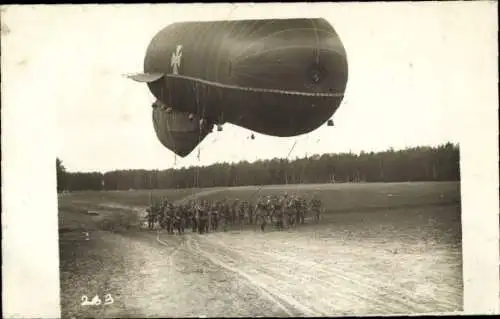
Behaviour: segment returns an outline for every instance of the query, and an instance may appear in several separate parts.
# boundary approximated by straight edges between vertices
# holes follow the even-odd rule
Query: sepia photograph
[[[2,8],[2,15],[14,17],[1,28],[10,53],[2,56],[2,63],[9,64],[9,81],[26,79],[34,89],[25,93],[24,101],[54,108],[55,147],[54,169],[57,195],[57,240],[60,310],[61,318],[234,317],[293,317],[430,314],[464,311],[464,272],[461,164],[463,127],[458,120],[470,106],[460,93],[466,91],[467,77],[481,78],[484,70],[482,50],[460,51],[464,43],[474,43],[479,35],[463,31],[468,27],[467,11],[432,4],[357,6],[333,4],[302,5],[300,10],[286,4],[218,5],[199,4],[125,5],[81,5]],[[29,137],[35,143],[45,143],[36,136]]]

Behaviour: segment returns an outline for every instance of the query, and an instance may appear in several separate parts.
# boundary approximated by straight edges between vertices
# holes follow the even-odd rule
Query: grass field
[[[373,210],[417,207],[456,204],[460,204],[460,194],[459,183],[453,182],[441,183],[378,183],[356,184],[315,184],[293,185],[250,186],[226,188],[183,189],[177,190],[137,190],[133,191],[77,192],[63,195],[59,197],[60,222],[60,229],[80,229],[82,225],[89,229],[103,227],[108,230],[114,221],[117,229],[121,226],[137,226],[139,221],[136,217],[137,211],[144,215],[144,210],[150,203],[166,197],[170,202],[192,198],[216,200],[224,198],[254,201],[261,195],[281,194],[286,191],[291,194],[298,194],[308,200],[314,193],[322,201],[327,214],[336,214],[344,212],[365,212]],[[80,212],[84,210],[94,210],[100,212],[100,217],[90,218],[88,216],[71,214],[71,219],[66,216],[69,212]]]
[[[99,317],[201,316],[289,316],[389,314],[462,310],[462,275],[460,193],[459,182],[436,183],[351,184],[255,186],[190,190],[121,191],[111,192],[83,192],[61,195],[59,199],[61,286],[63,318],[73,315]],[[173,202],[190,198],[255,200],[258,195],[278,194],[284,191],[310,197],[314,192],[323,201],[325,209],[324,218],[319,224],[308,223],[293,230],[261,232],[250,230],[238,230],[200,235],[187,233],[183,237],[139,230],[138,226],[151,197],[157,198],[166,197]],[[82,295],[102,294],[111,291],[116,301],[111,307],[83,308],[78,304]],[[83,215],[82,210],[95,210],[99,215]],[[82,234],[84,230],[90,233],[90,240],[85,239]]]

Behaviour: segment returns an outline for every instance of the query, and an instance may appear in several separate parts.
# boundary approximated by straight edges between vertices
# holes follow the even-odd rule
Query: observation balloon
[[[163,145],[180,156],[187,156],[212,130],[214,126],[229,123],[263,134],[279,137],[291,137],[311,132],[328,121],[338,108],[343,99],[348,77],[348,66],[345,48],[333,27],[324,18],[312,19],[285,19],[191,22],[174,23],[158,32],[151,41],[147,49],[144,62],[144,73],[129,76],[134,80],[146,83],[156,100],[153,104],[153,121],[156,134]]]

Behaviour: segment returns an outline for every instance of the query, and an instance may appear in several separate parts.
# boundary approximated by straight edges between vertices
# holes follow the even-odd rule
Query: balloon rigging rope
[[[298,137],[294,142],[289,151],[287,156],[286,157],[287,161],[289,159],[289,155],[290,156],[298,141]],[[260,192],[265,185],[262,185],[254,192],[250,196],[248,200],[250,201],[256,194]]]
[[[306,166],[309,164],[308,159],[308,141],[309,135],[306,135],[306,150],[305,163],[302,164],[301,171],[299,177],[300,179],[295,191],[295,196],[299,192],[299,188],[302,186],[303,182],[303,176]]]
[[[232,85],[215,82],[188,76],[176,74],[165,74],[165,77],[175,79],[181,79],[216,87],[226,89],[238,90],[247,92],[260,93],[268,93],[286,95],[306,96],[311,97],[329,97],[334,98],[343,97],[345,93],[324,93],[304,92],[284,90],[274,89],[255,88],[249,87],[244,87],[236,85]]]
[[[202,124],[201,120],[203,119],[204,112],[202,112],[202,115],[200,119],[199,125],[198,146],[197,155],[197,159],[198,165],[196,166],[195,183],[195,188],[193,188],[193,195],[196,188],[199,188],[200,162],[200,153],[201,147],[200,143],[201,143],[202,128]],[[200,104],[199,89],[198,83],[193,83],[195,97],[196,99],[196,104],[198,110]]]

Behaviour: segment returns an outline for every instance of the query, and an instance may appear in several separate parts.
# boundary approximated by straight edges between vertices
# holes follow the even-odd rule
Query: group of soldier
[[[147,209],[148,229],[159,227],[172,235],[176,230],[178,234],[183,234],[186,228],[201,234],[221,230],[226,231],[230,228],[250,225],[263,231],[269,226],[275,226],[279,231],[287,227],[294,227],[298,224],[304,224],[307,213],[312,215],[312,220],[319,221],[322,205],[321,201],[314,195],[310,201],[295,195],[291,196],[285,193],[280,196],[260,196],[254,205],[248,201],[241,201],[237,199],[230,203],[227,199],[211,201],[205,199],[188,201],[183,203],[172,203],[165,199],[161,201],[160,205],[154,205]]]

